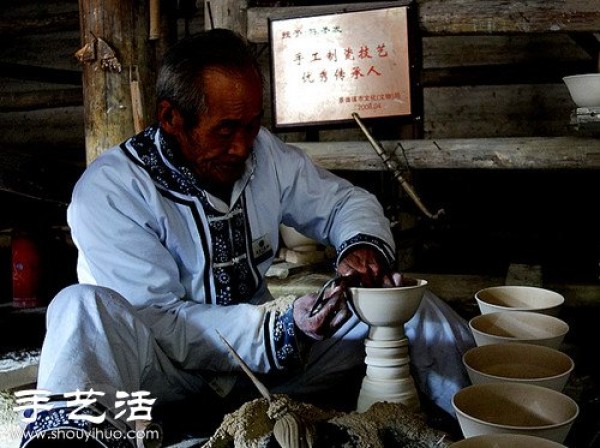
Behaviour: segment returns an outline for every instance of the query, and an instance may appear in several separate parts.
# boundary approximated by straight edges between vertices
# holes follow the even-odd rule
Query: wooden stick
[[[132,111],[134,130],[136,134],[142,131],[145,127],[144,120],[144,115],[143,106],[139,82],[139,77],[137,71],[139,67],[135,66],[130,69],[130,86],[132,106]]]
[[[149,40],[158,40],[160,36],[160,0],[149,0]]]
[[[217,330],[217,333],[221,339],[227,347],[232,356],[236,359],[242,369],[248,376],[254,384],[263,397],[270,401],[271,401],[271,395],[266,387],[254,374],[249,367],[245,362],[237,353],[234,349],[221,334]]]

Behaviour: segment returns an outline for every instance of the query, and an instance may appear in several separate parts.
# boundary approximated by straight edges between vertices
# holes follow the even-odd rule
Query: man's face
[[[240,73],[225,72],[217,69],[206,71],[203,77],[206,95],[207,113],[200,115],[198,122],[192,129],[180,129],[176,135],[184,158],[191,164],[203,184],[220,188],[229,188],[243,175],[246,161],[251,152],[253,144],[259,130],[263,113],[262,81],[257,73],[251,70]]]

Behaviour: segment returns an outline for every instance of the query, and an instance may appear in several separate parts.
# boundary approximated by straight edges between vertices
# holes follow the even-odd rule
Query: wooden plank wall
[[[573,33],[543,28],[549,21],[532,12],[529,18],[529,33],[523,33],[523,20],[516,20],[506,2],[480,2],[472,13],[479,17],[466,24],[464,18],[466,7],[474,2],[420,0],[419,6],[430,13],[420,23],[423,36],[422,84],[424,105],[423,128],[425,140],[401,148],[409,158],[413,178],[431,206],[450,206],[452,217],[441,231],[430,232],[428,224],[418,225],[409,238],[415,238],[429,260],[439,258],[439,269],[453,270],[450,251],[457,250],[459,239],[466,238],[463,245],[469,255],[476,253],[475,242],[488,240],[490,249],[509,241],[512,248],[529,239],[536,242],[518,255],[522,258],[553,240],[565,257],[580,251],[582,260],[569,260],[584,265],[586,282],[597,281],[599,245],[596,221],[587,214],[589,191],[598,191],[598,183],[592,175],[564,175],[562,168],[584,170],[591,164],[596,170],[600,162],[586,151],[587,140],[541,141],[538,137],[584,138],[568,124],[573,105],[561,78],[567,74],[598,71],[598,59],[588,41],[590,20],[599,21],[593,1],[577,1],[582,15],[559,13],[555,21],[559,29],[563,19]],[[53,208],[52,203],[67,203],[72,183],[85,164],[81,69],[73,55],[80,47],[78,0],[4,0],[0,6],[0,206],[0,230],[9,228],[49,207],[51,212],[41,214],[41,224],[64,225],[63,208]],[[383,190],[393,190],[395,184],[382,172],[378,159],[358,130],[350,128],[318,133],[319,142],[332,142],[331,152],[316,151],[316,161],[378,191],[392,208],[397,195],[387,198]],[[239,1],[233,11],[239,27],[244,27],[260,52],[265,68],[269,69],[269,52],[266,43],[266,15],[274,10]],[[205,28],[204,2],[198,0],[189,19],[178,18],[178,36]],[[484,220],[495,219],[491,201],[501,201],[503,187],[509,195],[498,213],[515,219],[501,219],[506,228],[475,225],[477,207],[485,210]],[[562,202],[550,212],[552,200],[537,196],[539,181],[563,185],[563,191],[548,190],[559,196]],[[500,166],[507,153],[511,157],[509,166],[533,171],[529,174],[509,172],[492,176],[479,170]],[[303,144],[310,153],[314,133],[291,132],[281,134],[282,139]],[[210,2],[217,22],[232,12],[224,1]],[[533,221],[547,227],[542,231],[526,223],[533,213],[545,214]],[[520,142],[535,138],[537,144],[522,152]],[[473,30],[465,35],[450,35],[455,26]],[[265,124],[270,125],[270,99],[267,94]],[[25,216],[15,208],[23,202],[31,212]],[[536,174],[536,170],[552,170],[554,176]],[[528,195],[531,183],[536,183],[536,196]],[[495,254],[479,254],[490,264]],[[441,147],[433,158],[430,144]],[[540,2],[519,2],[523,8]],[[502,26],[503,33],[493,34],[494,28]],[[583,223],[584,232],[578,232],[576,223]],[[592,134],[590,141],[597,145],[598,139]],[[527,204],[538,204],[528,212]],[[0,299],[9,293],[0,290]],[[247,15],[240,14],[247,5]]]

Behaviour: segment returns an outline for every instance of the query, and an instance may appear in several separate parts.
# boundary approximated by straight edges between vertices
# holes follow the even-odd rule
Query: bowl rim
[[[519,441],[526,442],[539,442],[543,441],[545,445],[555,447],[567,448],[564,444],[545,438],[529,434],[513,433],[491,433],[487,434],[480,434],[459,440],[451,444],[449,448],[457,448],[461,446],[467,446],[465,440],[469,440],[472,442],[487,441],[494,442],[515,440],[515,436]],[[458,445],[460,441],[462,444]]]
[[[504,310],[521,311],[537,311],[554,309],[563,306],[565,302],[565,298],[563,294],[548,288],[536,286],[524,285],[498,285],[482,288],[477,291],[474,296],[477,302],[481,302],[486,306],[493,307],[500,311]],[[555,303],[546,306],[532,307],[525,307],[501,305],[496,303],[490,302],[484,298],[479,297],[481,293],[497,291],[498,290],[510,290],[529,291],[548,292],[550,296],[555,297],[559,300]]]
[[[455,393],[451,401],[456,414],[475,422],[495,428],[503,429],[518,430],[522,429],[527,430],[544,430],[558,428],[572,424],[580,414],[580,407],[574,399],[563,393],[552,389],[537,385],[512,382],[500,382],[496,383],[484,383],[467,386]],[[559,397],[566,403],[573,404],[575,412],[567,419],[561,422],[544,425],[527,426],[523,425],[514,425],[490,422],[479,418],[467,413],[456,405],[456,397],[460,394],[468,393],[474,390],[508,388],[534,389],[538,389],[543,393]]]
[[[422,288],[428,286],[428,281],[424,279],[418,278],[411,278],[417,281],[417,285],[405,286],[383,287],[358,287],[354,286],[347,289],[353,291],[373,291],[378,292],[385,291],[406,290]]]
[[[515,343],[511,344],[491,344],[472,347],[465,352],[462,357],[462,362],[466,369],[469,369],[484,377],[500,381],[515,382],[525,384],[539,382],[549,382],[570,376],[574,370],[575,366],[573,358],[567,354],[559,350],[549,347],[524,343]],[[477,352],[488,352],[496,350],[516,350],[514,349],[543,352],[551,355],[558,356],[569,363],[569,368],[558,374],[550,376],[532,377],[528,378],[518,377],[510,377],[491,374],[476,368],[467,362],[467,358]]]
[[[472,332],[476,332],[481,335],[495,338],[504,341],[524,341],[539,341],[553,339],[561,337],[565,337],[570,330],[569,324],[561,318],[547,314],[537,313],[533,313],[529,310],[516,309],[512,308],[511,309],[499,310],[484,314],[480,314],[473,317],[468,321],[468,325]],[[514,336],[505,336],[487,332],[475,327],[474,325],[481,321],[485,321],[499,315],[505,316],[512,315],[521,316],[548,322],[552,321],[557,324],[563,327],[564,331],[547,337],[519,337],[518,339]]]
[[[568,79],[569,80],[580,78],[593,78],[600,77],[600,73],[583,73],[581,74],[577,74],[569,75],[562,77],[563,81]]]

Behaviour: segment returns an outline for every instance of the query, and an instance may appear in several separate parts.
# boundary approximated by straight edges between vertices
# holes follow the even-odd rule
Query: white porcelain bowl
[[[568,76],[564,77],[563,80],[567,87],[573,101],[578,107],[600,107],[600,73],[588,73]]]
[[[350,306],[362,321],[370,325],[369,338],[373,340],[397,340],[402,338],[404,334],[404,324],[413,317],[420,304],[428,282],[422,279],[416,279],[416,285],[410,286],[378,288],[352,287],[348,289],[348,295]]]
[[[550,440],[538,437],[520,434],[488,434],[468,438],[452,443],[448,448],[566,448],[566,446]]]
[[[511,285],[505,285],[501,286],[489,287],[478,291],[475,295],[476,301],[482,314],[500,311],[533,311],[550,315],[557,316],[564,301],[564,297],[560,294],[554,291],[540,287]]]
[[[469,326],[477,346],[505,343],[525,343],[546,346],[552,348],[559,349],[569,329],[569,325],[561,319],[546,314],[523,311],[499,311],[475,316],[469,320]]]
[[[573,399],[563,393],[544,387],[528,384],[504,382],[471,385],[460,390],[454,395],[452,402],[460,427],[465,438],[488,434],[504,433],[509,434],[522,434],[545,438],[560,443],[564,442],[573,424],[579,413],[579,407]]]
[[[558,350],[546,347],[528,344],[514,343],[516,344],[497,344],[474,347],[468,350],[463,356],[462,360],[472,384],[478,384],[494,382],[514,382],[526,384],[532,384],[549,388],[559,391],[563,390],[575,366],[571,357]]]

